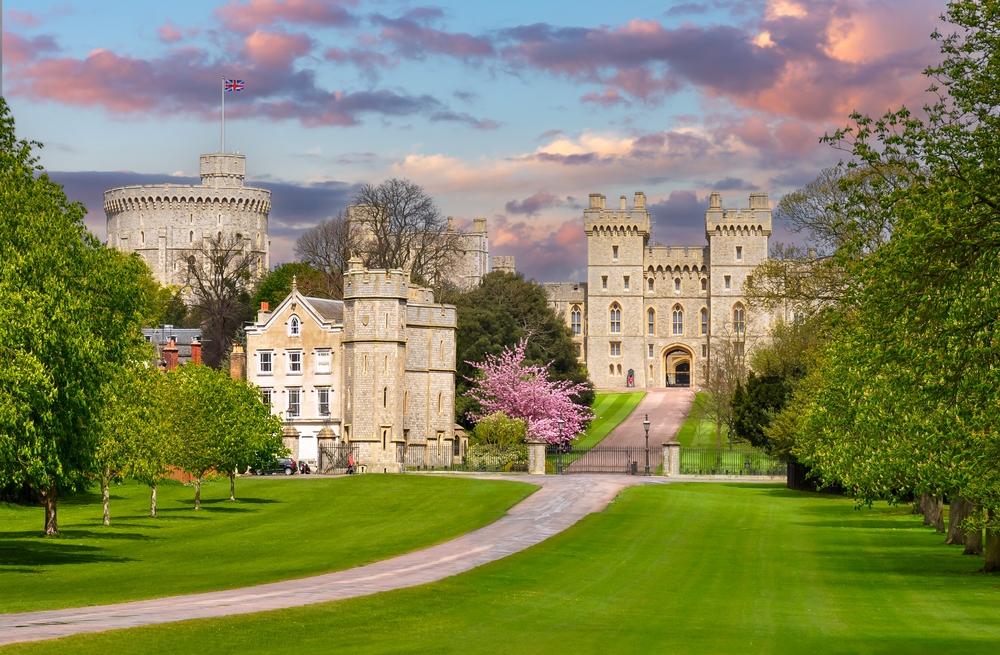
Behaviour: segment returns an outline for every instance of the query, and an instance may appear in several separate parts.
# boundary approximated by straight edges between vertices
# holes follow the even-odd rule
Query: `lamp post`
[[[563,425],[566,421],[560,419],[555,422],[559,424],[559,448],[558,452],[559,464],[558,463],[559,471],[559,475],[562,475],[562,462],[563,440]]]
[[[649,435],[650,422],[648,419],[648,414],[646,414],[643,424],[645,432],[645,476],[650,476],[649,457],[649,447],[648,443]]]

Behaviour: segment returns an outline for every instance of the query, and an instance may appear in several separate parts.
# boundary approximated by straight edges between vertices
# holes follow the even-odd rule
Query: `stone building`
[[[273,311],[263,306],[256,322],[247,328],[247,378],[261,388],[265,401],[285,419],[285,442],[296,458],[316,463],[319,449],[340,442],[358,446],[358,463],[364,470],[382,472],[399,471],[403,465],[446,466],[465,453],[461,434],[456,438],[454,423],[457,310],[452,306],[435,303],[432,290],[410,285],[405,271],[366,270],[356,258],[344,278],[344,301],[305,297],[294,284],[291,293]]]
[[[244,186],[246,163],[244,155],[215,153],[200,156],[201,185],[181,185],[167,184],[118,187],[104,192],[104,207],[107,218],[107,245],[124,252],[137,252],[146,261],[160,285],[184,287],[187,276],[187,258],[213,237],[222,237],[224,243],[237,238],[244,250],[253,254],[256,262],[252,272],[257,278],[269,269],[269,254],[268,219],[270,208],[270,191]]]
[[[636,387],[684,386],[703,382],[713,352],[724,347],[739,356],[746,356],[748,347],[768,334],[775,315],[750,312],[742,295],[745,282],[753,269],[767,258],[772,215],[766,193],[751,193],[748,208],[723,210],[721,194],[712,192],[705,220],[707,245],[673,246],[653,245],[650,238],[651,223],[643,192],[636,192],[631,210],[622,195],[618,209],[607,208],[605,196],[591,193],[589,207],[583,211],[588,245],[588,279],[581,283],[544,283],[551,304],[572,329],[580,358],[586,363],[591,379],[598,388],[624,387],[631,369]]]

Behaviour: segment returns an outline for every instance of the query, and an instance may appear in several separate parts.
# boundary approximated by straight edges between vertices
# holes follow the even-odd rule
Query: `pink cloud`
[[[250,0],[245,3],[235,0],[216,9],[213,13],[227,29],[243,32],[248,32],[260,27],[268,27],[280,22],[303,24],[326,27],[347,27],[356,23],[356,19],[343,5],[353,6],[356,2],[331,0]]]
[[[524,221],[511,222],[504,216],[497,216],[492,221],[491,254],[514,256],[519,270],[524,270],[529,276],[542,281],[573,279],[580,279],[585,273],[587,250],[586,236],[579,218],[549,223],[530,224]]]
[[[23,65],[36,60],[46,54],[57,52],[61,49],[52,35],[42,35],[31,38],[27,38],[14,33],[3,32],[3,45],[4,63],[9,67]]]
[[[398,53],[409,58],[420,58],[429,53],[446,55],[465,60],[493,56],[494,48],[489,39],[464,33],[453,33],[430,28],[420,23],[425,20],[440,17],[440,10],[419,9],[410,12],[400,18],[394,19],[379,15],[372,16],[373,23],[383,26],[378,35],[383,41],[392,43]]]
[[[25,27],[37,27],[41,25],[43,21],[37,14],[31,12],[27,12],[16,9],[11,9],[4,12],[6,20],[11,23]]]
[[[172,43],[180,41],[183,37],[183,34],[181,30],[169,24],[165,24],[157,29],[157,34],[160,40],[165,43]]]
[[[242,57],[259,67],[275,69],[289,69],[295,60],[308,54],[312,47],[312,39],[303,33],[290,34],[282,31],[267,31],[257,30],[246,36],[241,53]]]
[[[606,108],[618,105],[630,106],[632,104],[619,94],[617,90],[613,89],[606,89],[602,95],[594,92],[583,95],[579,100],[583,103],[590,103],[599,105]]]
[[[515,214],[535,215],[542,209],[552,207],[558,203],[557,198],[551,194],[543,192],[539,192],[521,201],[513,200],[506,203],[505,208],[508,213]]]

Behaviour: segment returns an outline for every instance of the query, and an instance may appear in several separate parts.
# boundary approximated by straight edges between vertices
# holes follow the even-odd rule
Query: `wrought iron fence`
[[[588,449],[551,445],[546,448],[546,459],[554,468],[555,473],[561,473],[565,474],[584,473],[595,473],[645,475],[647,451],[644,446],[598,446]],[[650,475],[655,475],[662,464],[662,448],[651,447],[648,452],[649,471]]]
[[[397,448],[397,461],[401,463],[403,471],[423,471],[428,470],[478,472],[528,472],[528,450],[525,444],[504,447],[482,444],[468,446],[465,454],[459,462],[454,459],[450,465],[432,465],[427,463],[423,448],[403,448],[404,444],[399,444]]]
[[[784,461],[770,456],[760,450],[744,448],[743,449],[691,448],[681,447],[680,452],[680,475],[733,475],[778,476],[787,474],[787,466]]]
[[[325,445],[319,446],[318,451],[317,465],[318,473],[327,474],[343,474],[347,473],[350,458],[353,457],[353,461],[356,467],[359,456],[360,446],[343,443]]]

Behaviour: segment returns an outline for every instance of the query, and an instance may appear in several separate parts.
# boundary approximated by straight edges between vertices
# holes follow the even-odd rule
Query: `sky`
[[[488,217],[492,255],[515,255],[518,269],[537,281],[585,280],[586,248],[581,215],[590,193],[603,193],[614,207],[619,196],[645,191],[657,242],[670,245],[705,245],[704,216],[710,191],[721,191],[725,207],[747,207],[750,192],[767,191],[772,204],[848,155],[818,141],[825,134],[847,125],[852,111],[876,115],[903,105],[917,110],[928,101],[923,70],[941,58],[930,33],[944,30],[944,0],[797,0],[442,2],[335,0],[104,0],[97,2],[9,0],[3,4],[3,92],[13,111],[20,137],[42,142],[41,163],[71,196],[88,206],[87,227],[104,239],[103,190],[124,184],[197,183],[199,154],[220,150],[221,79],[242,78],[246,90],[226,95],[226,150],[247,156],[248,183],[272,190],[272,264],[293,261],[297,235],[347,206],[359,185],[395,177],[421,184],[443,213],[463,225],[480,216]],[[777,223],[771,243],[799,238]]]

